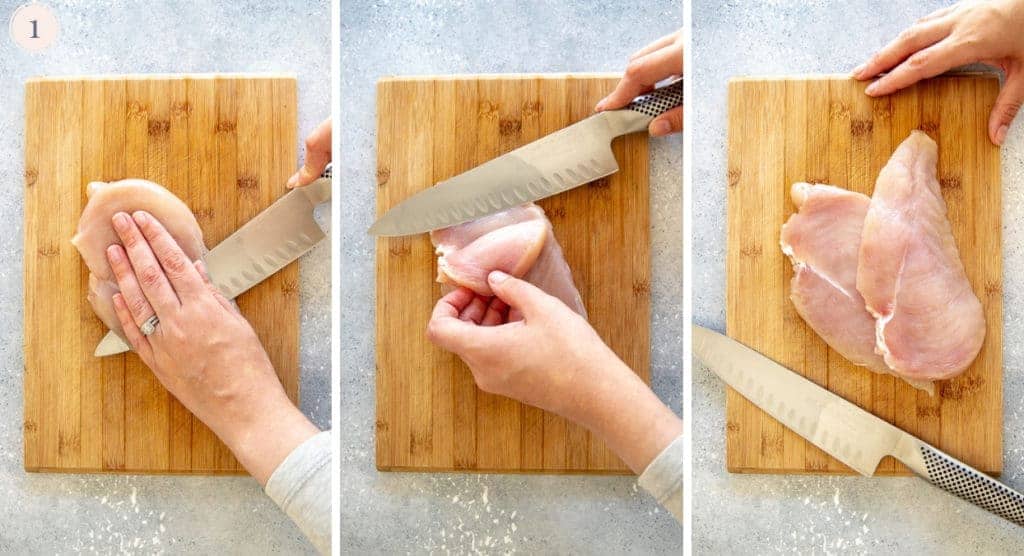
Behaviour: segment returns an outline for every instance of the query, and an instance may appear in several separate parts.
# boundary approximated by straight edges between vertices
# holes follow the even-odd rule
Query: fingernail
[[[599,111],[603,110],[607,100],[607,96],[605,98],[601,100],[595,105],[594,109],[595,111]]]
[[[499,270],[495,270],[490,273],[488,277],[489,282],[493,284],[500,284],[507,280],[511,276],[506,273]]]
[[[298,179],[298,173],[291,175],[286,184],[286,187],[290,189],[295,187],[297,185]]]
[[[148,216],[149,216],[146,212],[142,211],[137,211],[133,214],[133,218],[138,225],[144,225],[148,220]]]
[[[666,120],[658,120],[653,123],[650,132],[652,136],[658,137],[668,135],[672,130],[671,124]]]
[[[996,142],[998,145],[1002,145],[1005,139],[1006,135],[1008,131],[1008,125],[1004,124],[997,129],[996,136]]]
[[[863,72],[866,67],[866,63],[862,63],[854,69],[851,73],[852,76],[855,77],[859,76],[861,72]]]
[[[109,246],[106,251],[109,262],[117,262],[120,260],[121,256],[120,250],[118,245],[114,244]]]
[[[867,86],[866,90],[865,88],[865,93],[869,95],[872,95],[876,93],[879,87],[878,85],[879,81],[876,81]]]
[[[115,214],[112,220],[113,221],[113,225],[117,231],[122,232],[126,232],[130,228],[128,215],[122,212],[120,212]]]

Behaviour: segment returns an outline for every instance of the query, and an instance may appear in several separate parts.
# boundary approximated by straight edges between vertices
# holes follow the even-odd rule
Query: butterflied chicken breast
[[[797,311],[812,329],[834,349],[853,363],[880,372],[889,370],[882,358],[874,349],[875,321],[865,308],[865,302],[856,287],[858,254],[863,224],[871,201],[867,196],[833,186],[799,183],[792,185],[791,196],[798,209],[783,226],[780,241],[783,252],[790,258],[794,269],[790,297]]]
[[[431,238],[438,256],[438,282],[466,287],[483,296],[495,295],[486,281],[490,271],[499,270],[524,279],[563,301],[577,313],[586,316],[586,312],[561,249],[554,235],[549,221],[540,206],[530,203],[463,224],[431,232]]]
[[[76,233],[70,242],[76,247],[90,271],[88,299],[96,314],[107,327],[123,337],[123,331],[113,306],[112,296],[119,291],[113,272],[106,258],[106,249],[112,244],[122,244],[112,225],[111,218],[118,212],[132,213],[141,210],[148,212],[164,225],[170,234],[192,260],[198,260],[207,252],[200,227],[189,207],[165,188],[155,183],[139,179],[128,179],[115,182],[93,182],[87,187],[88,201],[81,215]]]
[[[950,378],[964,371],[978,355],[985,336],[985,321],[982,306],[969,283],[954,240],[936,175],[937,145],[925,132],[914,131],[897,149],[879,175],[865,219],[860,243],[857,286],[875,320],[875,347],[893,373],[912,381],[930,381]]]

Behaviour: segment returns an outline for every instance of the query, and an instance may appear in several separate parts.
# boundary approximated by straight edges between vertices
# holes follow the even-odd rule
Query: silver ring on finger
[[[159,318],[154,314],[147,319],[140,327],[140,332],[145,336],[149,336],[155,331],[156,327],[159,323]]]

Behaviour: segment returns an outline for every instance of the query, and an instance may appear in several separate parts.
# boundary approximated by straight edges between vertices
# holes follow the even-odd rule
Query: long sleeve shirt
[[[648,492],[679,521],[682,522],[683,464],[683,437],[681,434],[671,443],[653,460],[639,477],[638,482],[641,487]]]
[[[331,553],[331,452],[330,431],[323,431],[307,440],[292,451],[273,473],[265,485],[265,492],[292,520],[312,543],[320,553],[326,555]]]

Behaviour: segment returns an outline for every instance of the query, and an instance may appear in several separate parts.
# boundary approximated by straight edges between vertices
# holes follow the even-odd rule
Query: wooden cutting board
[[[865,85],[843,77],[743,78],[729,82],[727,302],[728,334],[863,408],[985,472],[997,474],[1002,470],[1002,351],[1001,190],[999,150],[988,141],[987,120],[998,91],[997,79],[987,76],[954,76],[932,79],[889,97],[873,100],[863,93]],[[985,344],[973,365],[960,377],[939,383],[935,398],[894,378],[855,367],[826,345],[799,317],[788,297],[793,268],[779,248],[780,227],[795,210],[788,193],[791,183],[805,181],[833,184],[870,195],[879,172],[899,143],[914,129],[922,129],[938,142],[938,174],[954,235],[971,284],[984,305],[987,324]],[[848,468],[796,435],[730,389],[727,398],[727,468],[734,472],[807,473],[853,473]],[[908,470],[887,456],[877,471],[883,474],[907,474]]]
[[[597,473],[628,473],[627,467],[587,431],[556,416],[477,389],[470,372],[457,357],[431,345],[424,336],[431,311],[442,292],[436,278],[436,260],[427,234],[377,240],[377,285],[376,464],[380,470]],[[378,172],[377,215],[412,194],[592,114],[594,104],[615,86],[617,76],[520,75],[508,76],[423,77],[386,79],[378,83]],[[647,135],[637,134],[615,140],[613,147],[620,172],[539,203],[548,214],[597,332],[634,371],[649,381],[649,211]]]
[[[133,177],[150,179],[167,187],[191,207],[203,230],[207,247],[212,247],[284,193],[284,183],[296,165],[296,82],[292,76],[261,76],[199,75],[32,79],[26,83],[24,254],[25,407],[24,424],[25,467],[28,471],[179,473],[238,473],[244,471],[217,438],[172,397],[134,353],[98,359],[91,353],[106,331],[86,300],[88,270],[70,242],[86,199],[86,186],[91,180],[110,181]],[[298,400],[298,269],[293,263],[239,298],[238,305],[256,329],[291,399]]]

